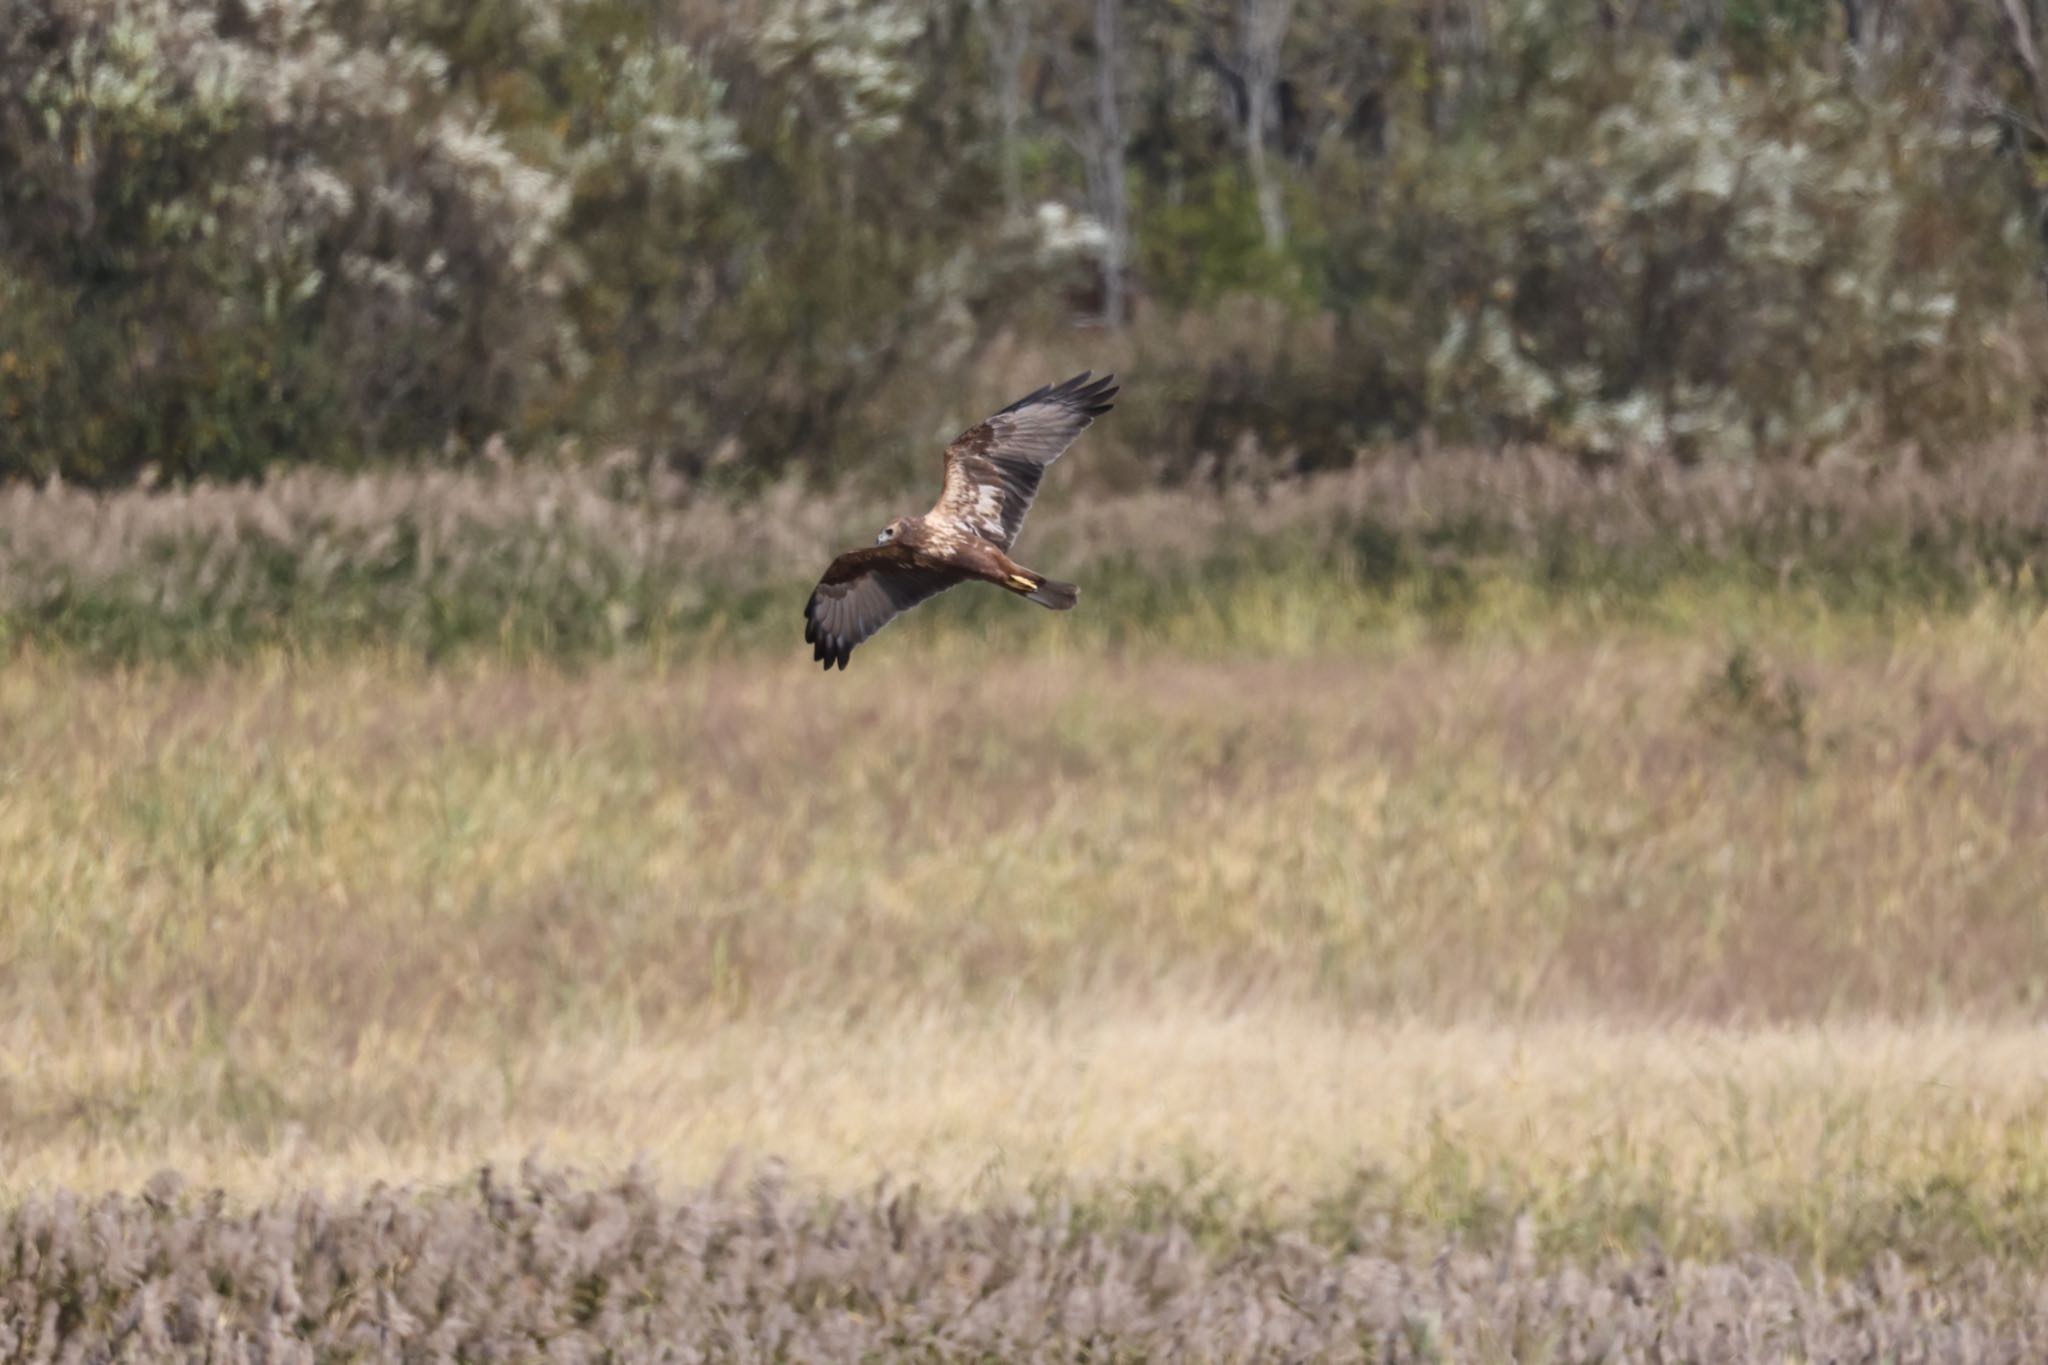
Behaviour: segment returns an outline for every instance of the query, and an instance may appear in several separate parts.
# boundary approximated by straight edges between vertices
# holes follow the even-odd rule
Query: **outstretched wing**
[[[806,605],[805,641],[814,645],[814,659],[828,669],[835,664],[843,671],[853,648],[874,634],[896,616],[965,579],[958,571],[919,563],[909,547],[886,545],[849,551],[831,562]]]
[[[1085,372],[1058,385],[1043,387],[961,434],[947,449],[944,487],[931,515],[957,524],[1007,551],[1013,546],[1047,466],[1057,459],[1098,416],[1111,408],[1116,389],[1113,374],[1090,383],[1091,373]]]

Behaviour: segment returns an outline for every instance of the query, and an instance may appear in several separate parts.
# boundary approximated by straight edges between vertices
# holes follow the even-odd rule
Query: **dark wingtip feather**
[[[1053,385],[1044,385],[1001,409],[997,415],[1017,411],[1045,399],[1056,391]]]
[[[814,645],[813,659],[827,672],[836,667],[844,671],[855,643],[833,633],[818,628],[814,620],[807,628],[807,640]]]
[[[1089,419],[1111,410],[1114,398],[1119,391],[1113,372],[1095,380],[1092,371],[1084,371],[1056,385],[1043,386],[1001,410],[1009,413],[1042,402],[1056,402]]]
[[[1115,385],[1115,374],[1107,374],[1088,389],[1077,394],[1080,410],[1092,418],[1113,409],[1115,396],[1120,392],[1120,386]]]

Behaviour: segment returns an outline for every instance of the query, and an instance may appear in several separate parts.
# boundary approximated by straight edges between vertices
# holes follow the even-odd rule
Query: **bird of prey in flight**
[[[1018,565],[1008,558],[1046,470],[1099,415],[1112,408],[1113,374],[1095,381],[1085,372],[1058,385],[1042,387],[959,435],[946,450],[944,485],[936,505],[924,515],[900,517],[881,530],[874,545],[843,553],[831,563],[807,602],[805,638],[822,666],[844,669],[853,650],[899,614],[961,582],[986,581],[1053,610],[1070,610],[1078,601],[1079,589]]]

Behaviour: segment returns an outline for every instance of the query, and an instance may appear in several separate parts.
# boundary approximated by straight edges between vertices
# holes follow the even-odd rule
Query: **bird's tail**
[[[1073,584],[1051,579],[1028,571],[1022,571],[1011,576],[1009,585],[1012,591],[1050,609],[1062,611],[1071,609],[1078,604],[1079,588]]]

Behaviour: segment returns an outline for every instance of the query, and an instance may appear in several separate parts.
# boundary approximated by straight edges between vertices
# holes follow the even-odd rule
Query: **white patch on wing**
[[[1002,510],[1002,491],[997,485],[985,484],[978,487],[975,506],[971,515],[985,535],[992,537],[1000,536],[1003,529],[1001,516]]]

